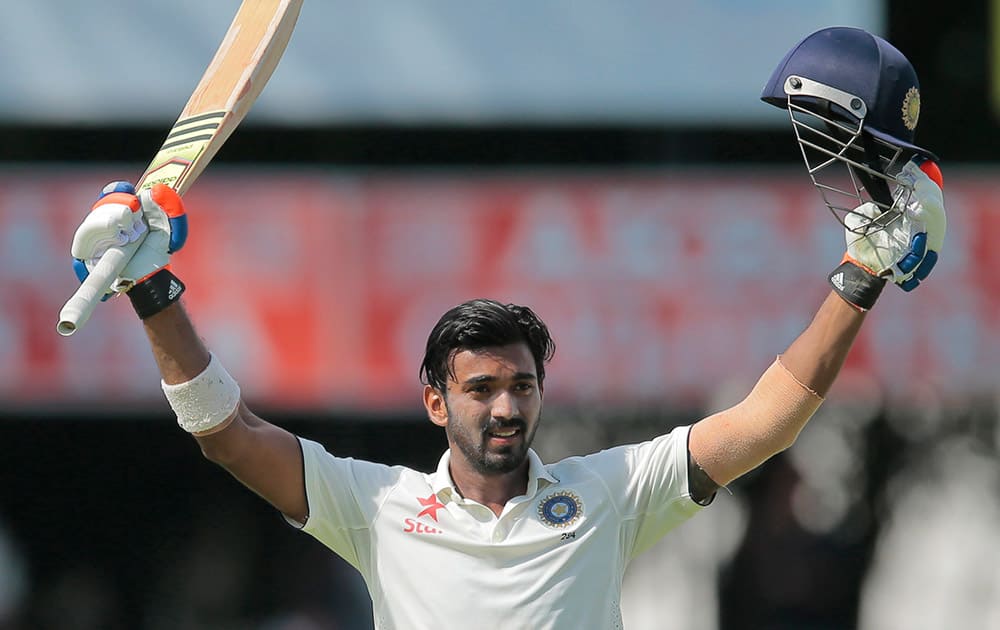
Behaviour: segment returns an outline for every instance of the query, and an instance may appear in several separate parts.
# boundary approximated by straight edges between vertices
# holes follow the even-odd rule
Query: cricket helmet
[[[849,27],[829,27],[811,34],[794,46],[779,63],[764,88],[761,97],[764,102],[787,109],[809,174],[828,207],[841,223],[861,204],[873,201],[886,215],[859,228],[853,220],[850,230],[866,233],[873,229],[883,229],[899,216],[896,208],[904,206],[909,196],[897,183],[894,177],[909,159],[938,160],[932,153],[913,143],[920,110],[919,84],[915,70],[903,54],[885,40],[862,29]]]

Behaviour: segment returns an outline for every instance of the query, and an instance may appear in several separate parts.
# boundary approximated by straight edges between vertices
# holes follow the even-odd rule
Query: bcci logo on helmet
[[[905,127],[910,130],[915,130],[917,125],[920,112],[920,97],[919,90],[915,87],[911,87],[906,93],[902,105],[902,117]]]

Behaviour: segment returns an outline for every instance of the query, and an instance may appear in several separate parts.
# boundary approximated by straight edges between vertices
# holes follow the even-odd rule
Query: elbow
[[[774,452],[776,454],[785,451],[792,447],[795,443],[801,430],[801,426],[796,430],[789,430],[778,436]]]
[[[238,413],[218,430],[204,435],[194,435],[203,456],[208,460],[216,464],[226,467],[238,460],[245,440],[246,426]]]
[[[205,438],[196,438],[202,454],[207,460],[213,463],[224,466],[233,459],[231,451],[223,445],[217,444],[216,441]]]

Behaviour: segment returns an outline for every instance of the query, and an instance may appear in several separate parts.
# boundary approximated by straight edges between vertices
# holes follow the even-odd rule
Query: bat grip
[[[108,249],[74,294],[61,309],[56,331],[63,336],[72,335],[87,322],[97,304],[123,270],[128,262],[133,256],[144,239],[140,239],[121,247],[115,247]]]

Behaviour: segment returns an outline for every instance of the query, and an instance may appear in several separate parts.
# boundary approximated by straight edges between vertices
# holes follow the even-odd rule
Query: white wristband
[[[237,383],[214,356],[210,354],[210,361],[205,370],[193,379],[183,383],[171,385],[161,381],[161,386],[181,428],[190,433],[202,433],[210,430],[226,421],[233,413],[240,401],[240,389]]]

